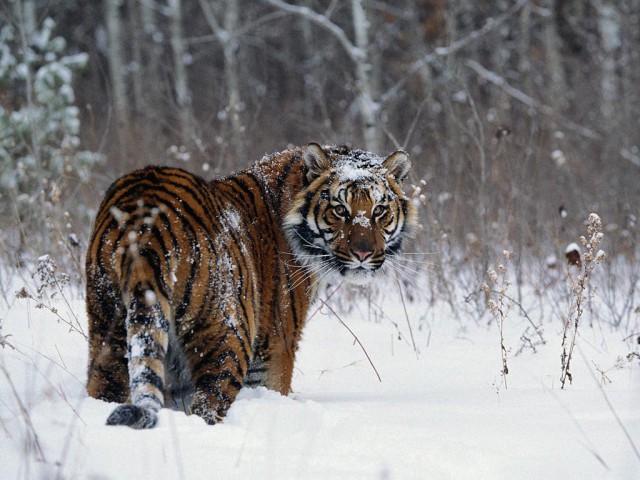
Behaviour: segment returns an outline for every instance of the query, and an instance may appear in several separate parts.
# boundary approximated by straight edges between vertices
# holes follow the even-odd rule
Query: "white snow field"
[[[573,384],[560,390],[560,321],[551,318],[544,327],[547,343],[534,354],[530,349],[516,356],[519,338],[527,324],[513,309],[505,323],[505,344],[510,351],[507,389],[502,381],[500,340],[496,324],[455,317],[447,307],[432,307],[422,301],[407,305],[419,354],[413,348],[402,303],[390,295],[382,307],[387,317],[370,318],[366,300],[357,301],[349,314],[339,314],[361,341],[380,375],[380,382],[360,346],[326,307],[309,321],[297,359],[293,391],[287,398],[262,388],[242,390],[224,422],[210,427],[197,417],[163,409],[157,428],[145,431],[104,425],[114,405],[86,397],[87,344],[84,337],[31,300],[17,298],[1,308],[2,335],[13,347],[0,348],[0,479],[275,479],[640,479],[640,364],[637,358],[626,359],[635,340],[623,340],[623,333],[598,326],[581,325],[573,362]],[[61,317],[74,322],[72,311],[86,332],[84,301],[51,301]]]

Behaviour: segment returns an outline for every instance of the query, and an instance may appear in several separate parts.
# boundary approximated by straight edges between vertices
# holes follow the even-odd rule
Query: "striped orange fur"
[[[87,393],[96,398],[121,403],[106,422],[146,429],[156,424],[158,409],[168,405],[195,413],[212,425],[223,417],[242,386],[262,385],[286,395],[290,390],[295,354],[309,308],[319,284],[334,274],[356,283],[368,282],[378,274],[386,256],[396,253],[415,223],[414,208],[404,195],[400,185],[410,166],[406,153],[398,151],[385,159],[357,149],[313,145],[270,155],[240,173],[208,182],[179,168],[149,167],[124,175],[110,186],[98,212],[86,259],[88,317],[90,343]]]

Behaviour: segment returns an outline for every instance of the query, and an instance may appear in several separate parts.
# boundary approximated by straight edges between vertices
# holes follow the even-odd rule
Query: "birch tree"
[[[361,120],[363,124],[363,135],[366,148],[376,152],[380,150],[379,131],[377,113],[378,113],[379,105],[374,98],[369,43],[369,23],[364,4],[364,0],[352,0],[353,21],[355,36],[355,43],[360,55],[354,58],[355,64],[360,106]]]

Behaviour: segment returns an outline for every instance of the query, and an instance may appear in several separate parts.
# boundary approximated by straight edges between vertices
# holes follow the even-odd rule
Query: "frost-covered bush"
[[[18,222],[21,232],[19,244],[22,249],[30,234],[40,234],[40,238],[49,236],[52,208],[62,211],[76,209],[81,202],[71,201],[65,190],[71,185],[88,180],[90,168],[104,159],[100,154],[80,150],[80,121],[78,108],[74,105],[75,99],[73,84],[74,74],[87,65],[89,56],[84,53],[66,54],[66,40],[53,34],[55,22],[48,18],[30,37],[25,39],[10,24],[0,28],[0,215]]]

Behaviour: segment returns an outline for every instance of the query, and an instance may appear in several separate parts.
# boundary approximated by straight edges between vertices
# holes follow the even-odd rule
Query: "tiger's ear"
[[[387,169],[389,173],[395,177],[396,181],[401,182],[407,177],[411,167],[411,163],[408,154],[403,151],[397,151],[389,156],[383,161],[382,166]]]
[[[331,162],[319,144],[315,143],[309,143],[304,149],[302,154],[304,163],[307,169],[307,178],[310,182],[322,174],[322,172],[328,169]]]

